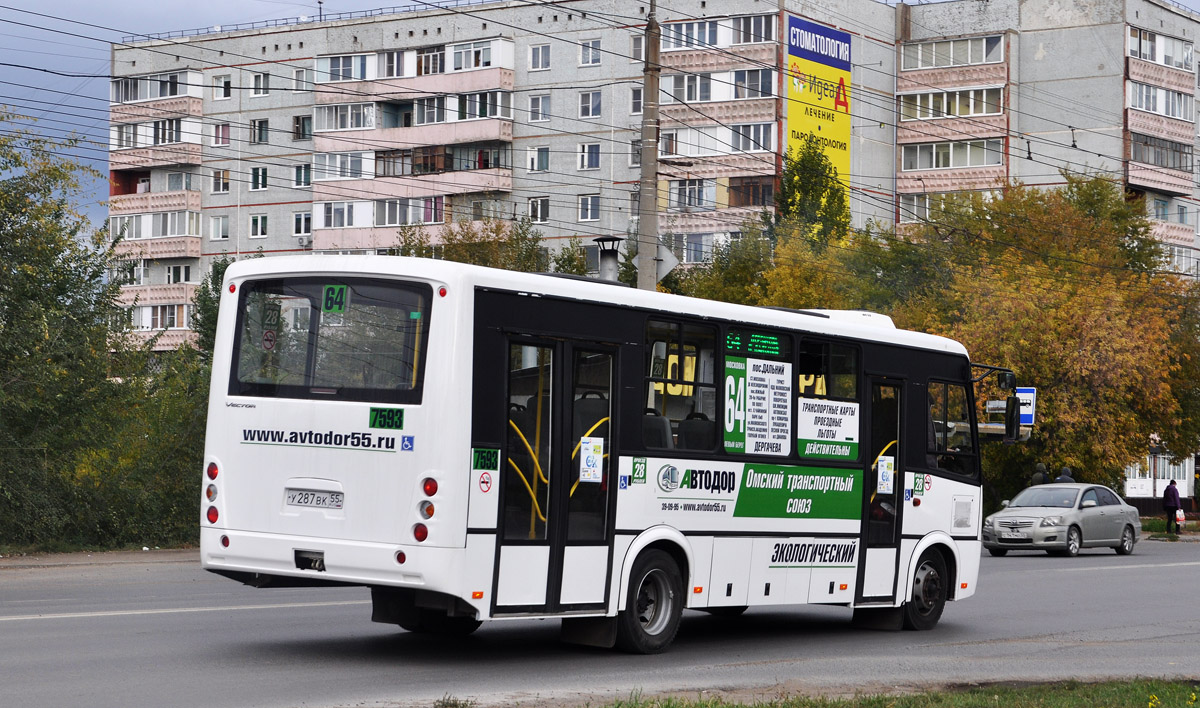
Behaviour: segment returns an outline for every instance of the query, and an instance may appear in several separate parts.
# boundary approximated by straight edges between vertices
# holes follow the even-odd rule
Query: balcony
[[[420,197],[485,192],[512,192],[512,168],[489,169],[447,171],[436,173],[354,180],[314,181],[312,187],[312,201],[334,201],[359,198],[366,193],[377,199]]]
[[[1187,144],[1193,144],[1195,140],[1195,125],[1190,122],[1133,109],[1126,109],[1126,119],[1127,131],[1162,138],[1176,142]]]
[[[343,228],[314,229],[312,236],[313,240],[312,247],[313,251],[329,250],[378,249],[399,246],[399,226],[387,226],[385,227]],[[422,227],[428,234],[435,237],[441,230],[442,224],[431,224]]]
[[[1004,137],[1008,131],[1007,115],[1000,115],[976,116],[963,118],[951,117],[926,120],[913,120],[903,121],[897,126],[896,140],[898,144],[931,142],[940,140],[945,141],[960,141],[965,136],[976,138],[985,138]]]
[[[116,150],[109,150],[109,166],[111,170],[135,169],[172,166],[177,165],[200,165],[202,161],[202,146],[197,143],[172,143],[157,146]]]
[[[394,145],[398,147],[429,145],[441,145],[496,141],[512,142],[512,119],[488,118],[420,125],[411,127],[383,128],[360,130],[327,131],[314,134],[314,152],[343,152],[363,150],[376,151],[380,145]]]
[[[899,72],[895,94],[913,93],[930,91],[930,87],[946,90],[962,87],[972,87],[1006,85],[1008,78],[1008,64],[1004,62],[988,64],[907,70]]]
[[[169,236],[168,237],[148,238],[123,240],[115,246],[114,252],[121,258],[127,260],[136,258],[158,260],[186,258],[200,258],[202,254],[202,236]]]
[[[989,166],[936,169],[897,173],[896,190],[899,193],[923,193],[986,190],[1002,188],[1007,184],[1007,166],[1002,164]]]
[[[682,124],[697,124],[705,122],[740,123],[758,123],[773,122],[777,120],[776,106],[777,100],[773,97],[708,102],[690,105],[676,104],[664,104],[660,106],[661,124],[665,131]],[[631,121],[631,126],[640,126],[640,116],[637,121]],[[696,110],[702,111],[704,116],[698,116]]]
[[[147,192],[135,194],[113,195],[109,201],[109,216],[118,216],[154,212],[189,211],[201,211],[201,194],[200,190],[182,190],[162,192]]]
[[[684,155],[660,155],[660,159],[683,165],[678,167],[670,164],[664,164],[659,170],[678,176],[672,178],[705,179],[736,176],[752,176],[775,172],[776,154],[772,152],[756,152],[693,157]]]
[[[739,231],[747,219],[758,223],[761,213],[765,210],[773,212],[774,207],[753,206],[749,207],[734,207],[702,211],[659,211],[659,227],[661,231],[673,233],[698,233]]]
[[[668,50],[660,52],[660,60],[664,69],[680,69],[692,72],[708,72],[728,70],[736,68],[747,68],[748,63],[760,66],[774,66],[776,62],[776,54],[778,45],[774,42],[743,45],[735,45],[716,51],[710,48]]]
[[[1195,246],[1196,238],[1196,229],[1189,224],[1151,219],[1151,234],[1157,240],[1163,243],[1174,245],[1185,246],[1190,248]]]
[[[367,100],[385,101],[410,100],[419,97],[452,93],[466,93],[493,90],[503,90],[512,91],[514,87],[514,70],[497,67],[470,71],[444,73],[402,78],[385,78],[368,81],[335,82],[319,84],[315,95],[317,104],[361,103]]]
[[[191,329],[170,329],[168,330],[135,330],[129,333],[135,343],[145,343],[158,336],[152,351],[170,351],[178,349],[185,345],[196,346],[197,334]]]
[[[1191,71],[1166,66],[1136,58],[1128,57],[1128,76],[1129,80],[1161,87],[1188,94],[1193,94],[1195,77]]]
[[[1143,163],[1130,161],[1127,168],[1127,180],[1130,187],[1137,187],[1149,189],[1153,191],[1177,195],[1191,195],[1193,187],[1193,176],[1190,172],[1180,171]]]
[[[145,306],[181,304],[191,304],[198,285],[191,283],[179,283],[181,284],[134,285],[122,287],[118,300],[121,305],[126,307],[134,305]]]
[[[203,98],[188,96],[178,96],[127,104],[110,104],[110,121],[115,124],[122,123],[143,122],[187,116],[203,117]]]

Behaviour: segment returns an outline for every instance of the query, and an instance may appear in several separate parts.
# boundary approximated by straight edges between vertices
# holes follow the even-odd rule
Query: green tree
[[[810,133],[798,150],[790,148],[783,158],[783,166],[778,189],[775,194],[775,211],[769,220],[772,235],[781,231],[805,234],[821,245],[846,235],[851,221],[846,190],[830,160],[824,153],[816,136]]]
[[[585,249],[580,238],[576,236],[571,238],[565,246],[559,248],[553,255],[551,259],[554,272],[584,276],[588,274],[588,267]]]
[[[199,285],[193,298],[192,327],[197,336],[196,346],[204,359],[210,361],[213,353],[220,303],[223,287],[225,271],[234,261],[233,256],[221,255],[215,259]]]

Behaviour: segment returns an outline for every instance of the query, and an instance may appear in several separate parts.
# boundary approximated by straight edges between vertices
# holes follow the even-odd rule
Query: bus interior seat
[[[581,397],[575,400],[573,413],[574,421],[574,439],[577,441],[586,435],[592,437],[608,438],[609,423],[606,422],[592,430],[596,423],[609,416],[609,400],[598,391],[587,391]]]
[[[642,420],[643,442],[646,448],[670,449],[674,447],[673,442],[670,420],[652,408],[647,408]]]
[[[717,429],[716,422],[709,420],[705,414],[698,412],[692,412],[685,420],[680,421],[678,429],[679,437],[679,448],[694,450],[712,450],[716,444],[716,435]]]

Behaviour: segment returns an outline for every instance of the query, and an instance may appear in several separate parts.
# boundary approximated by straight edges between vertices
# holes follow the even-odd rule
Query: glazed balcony
[[[1170,67],[1133,57],[1127,57],[1128,65],[1128,78],[1133,81],[1165,88],[1191,95],[1194,91],[1195,76],[1191,71]]]
[[[777,100],[773,97],[699,103],[690,105],[670,103],[660,105],[661,125],[665,131],[674,126],[680,127],[684,124],[719,121],[728,124],[773,122],[777,120]],[[638,120],[631,120],[631,127],[640,127],[640,117],[634,116]],[[705,117],[697,117],[696,110],[704,111]]]
[[[758,222],[761,214],[765,210],[773,212],[773,207],[755,206],[716,209],[704,211],[659,211],[659,230],[670,233],[698,233],[738,231],[748,220]]]
[[[188,96],[172,97],[145,101],[137,103],[115,104],[110,104],[110,122],[115,124],[124,123],[150,122],[167,118],[175,118],[187,116],[203,117],[203,98]]]
[[[486,118],[420,125],[411,127],[383,128],[360,130],[327,131],[314,133],[314,152],[344,152],[364,150],[376,151],[382,145],[393,145],[401,147],[416,145],[443,145],[495,141],[512,142],[512,119]]]
[[[139,169],[180,165],[202,165],[202,146],[197,143],[171,143],[151,147],[109,150],[109,166],[111,170]]]
[[[1162,221],[1151,219],[1151,234],[1156,240],[1167,244],[1194,247],[1196,240],[1196,231],[1194,227],[1185,223]]]
[[[312,187],[312,201],[337,201],[347,199],[358,199],[369,193],[374,199],[407,198],[485,192],[512,192],[512,168],[494,168],[488,169],[447,171],[436,173],[348,180],[314,181]]]
[[[123,259],[147,259],[158,260],[188,258],[200,258],[202,254],[202,236],[168,236],[162,237],[123,240],[115,246],[115,253]]]
[[[986,190],[1002,188],[1007,184],[1007,167],[1003,165],[923,170],[897,173],[896,190],[899,193],[924,193]]]
[[[1133,109],[1126,109],[1126,123],[1128,131],[1165,139],[1175,142],[1190,144],[1195,143],[1195,124],[1190,122]]]
[[[762,66],[772,66],[776,65],[777,44],[772,42],[741,45],[734,45],[714,52],[711,48],[668,50],[661,51],[660,60],[665,70],[677,69],[692,72],[711,72],[745,68],[749,65]]]
[[[181,348],[186,345],[195,347],[198,335],[191,329],[173,329],[159,330],[135,330],[129,333],[134,342],[143,344],[157,337],[153,351],[171,351]]]
[[[193,283],[174,284],[134,285],[122,287],[118,300],[121,305],[126,307],[134,305],[142,306],[190,304],[194,297],[198,285]]]
[[[1127,167],[1127,180],[1130,187],[1146,188],[1152,191],[1176,195],[1191,195],[1193,187],[1193,175],[1189,172],[1171,169],[1143,163],[1130,161]]]
[[[376,249],[396,247],[399,243],[399,226],[385,226],[383,227],[339,228],[314,229],[312,236],[312,249],[317,251],[324,250]],[[443,224],[432,224],[421,227],[430,235],[435,237],[440,231]]]
[[[661,170],[669,172],[673,175],[678,175],[677,179],[711,179],[723,177],[752,176],[775,172],[776,167],[776,152],[754,152],[723,155],[700,156],[696,157],[680,155],[660,155],[660,160],[664,161]]]
[[[452,93],[468,93],[492,90],[503,90],[512,91],[514,87],[514,73],[512,69],[495,67],[487,69],[399,78],[384,78],[366,81],[331,82],[319,84],[315,95],[317,104],[361,103],[368,97],[372,100],[409,100],[419,97]]]
[[[986,138],[1005,137],[1008,132],[1007,116],[1002,114],[961,118],[942,118],[926,120],[912,120],[902,121],[897,128],[896,137],[897,144],[920,143],[940,140],[947,141],[961,141],[965,135],[974,138]]]
[[[109,216],[118,216],[154,212],[191,211],[201,211],[202,193],[198,190],[179,190],[181,191],[151,192],[110,196],[109,205]]]
[[[933,87],[944,90],[963,87],[993,86],[1006,84],[1008,79],[1008,65],[1005,61],[1000,63],[908,70],[899,72],[896,90],[896,94],[927,92]]]

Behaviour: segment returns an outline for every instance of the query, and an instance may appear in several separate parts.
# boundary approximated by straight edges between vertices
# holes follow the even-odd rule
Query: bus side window
[[[957,474],[972,474],[974,447],[970,427],[967,391],[963,385],[929,381],[928,387],[929,405],[928,429],[930,446],[927,457],[940,469]]]
[[[647,390],[643,423],[643,445],[648,448],[670,449],[711,450],[716,447],[716,390],[714,382],[714,371],[716,334],[714,328],[650,320],[647,324],[646,337],[647,364],[646,377]]]

